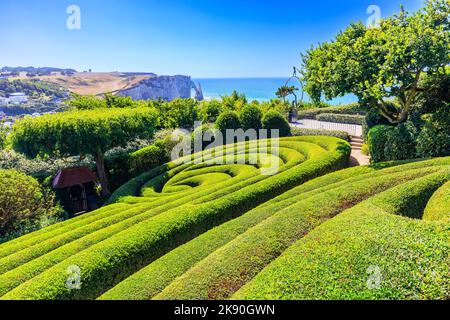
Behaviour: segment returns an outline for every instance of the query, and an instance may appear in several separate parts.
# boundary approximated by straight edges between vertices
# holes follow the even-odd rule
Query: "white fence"
[[[343,131],[348,133],[353,136],[362,137],[362,125],[345,124],[341,123],[327,122],[308,119],[299,119],[291,125],[301,128],[310,129],[327,130],[338,131]]]

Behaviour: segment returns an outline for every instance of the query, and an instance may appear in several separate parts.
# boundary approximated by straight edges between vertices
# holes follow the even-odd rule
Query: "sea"
[[[276,98],[276,92],[278,88],[286,84],[288,78],[194,78],[192,79],[196,84],[200,84],[202,88],[205,100],[218,99],[225,95],[229,95],[235,90],[240,93],[245,93],[248,100],[268,101],[268,100]],[[351,103],[357,101],[357,97],[353,95],[347,95],[345,96],[336,98],[327,102],[333,105],[338,105]],[[291,80],[287,85],[292,85],[300,89],[301,87],[297,80]],[[305,92],[303,101],[311,101]],[[300,98],[302,92],[298,91],[297,96]]]

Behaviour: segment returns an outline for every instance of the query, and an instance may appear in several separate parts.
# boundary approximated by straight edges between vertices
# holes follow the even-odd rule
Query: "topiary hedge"
[[[275,130],[279,130],[279,135],[280,137],[284,137],[291,136],[291,128],[288,122],[283,116],[281,113],[274,111],[267,111],[269,112],[265,113],[262,119],[262,125],[264,129],[269,130]],[[268,136],[271,132],[269,131]]]
[[[337,114],[325,113],[323,113],[316,116],[316,120],[320,121],[329,122],[348,124],[362,125],[364,123],[365,117],[366,116],[359,115]]]
[[[346,141],[350,141],[351,139],[349,133],[342,131],[323,130],[315,129],[308,129],[296,127],[291,127],[291,130],[292,136],[330,136],[339,138]]]

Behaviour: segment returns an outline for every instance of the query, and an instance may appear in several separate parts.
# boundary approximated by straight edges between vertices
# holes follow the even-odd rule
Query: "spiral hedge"
[[[154,169],[132,180],[117,191],[111,198],[108,205],[98,210],[52,226],[0,245],[0,299],[63,299],[128,298],[147,299],[161,294],[170,283],[222,247],[232,243],[238,237],[275,217],[277,212],[272,208],[280,203],[278,196],[293,204],[298,201],[287,195],[300,185],[303,190],[315,193],[314,185],[303,184],[310,180],[347,166],[350,150],[349,143],[331,137],[291,137],[278,140],[261,140],[220,147],[187,157]],[[79,267],[81,284],[80,289],[69,289],[67,284],[68,274],[73,266]],[[296,231],[274,247],[280,250],[301,236]],[[308,219],[307,224],[312,228],[324,219]],[[281,225],[269,232],[276,235]],[[151,276],[151,281],[145,282],[147,276]],[[275,164],[276,171],[270,171]],[[168,267],[162,270],[158,265]],[[140,289],[134,292],[136,285]]]

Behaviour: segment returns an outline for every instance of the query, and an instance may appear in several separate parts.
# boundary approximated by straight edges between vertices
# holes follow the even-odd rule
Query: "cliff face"
[[[197,89],[189,76],[184,76],[178,75],[176,76],[156,76],[140,82],[133,87],[118,92],[118,95],[123,96],[129,96],[134,100],[149,100],[147,99],[155,100],[160,98],[167,101],[171,101],[177,98],[191,98],[191,88]],[[197,98],[203,95],[196,94]]]

